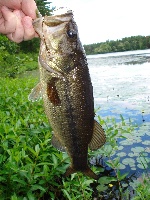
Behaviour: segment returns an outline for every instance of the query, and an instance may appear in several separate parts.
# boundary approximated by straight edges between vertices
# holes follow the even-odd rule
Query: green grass
[[[0,71],[1,77],[12,77],[14,78],[26,71],[31,71],[38,68],[38,64],[37,59],[38,55],[35,53],[27,53],[29,54],[21,53],[17,54],[13,53],[11,54],[1,47],[0,48]]]
[[[135,192],[134,200],[142,197],[143,200],[149,200],[149,190],[150,178],[144,177],[142,183],[141,180],[132,181],[126,185],[127,175],[120,172],[120,168],[121,164],[119,155],[116,159],[112,159],[112,157],[119,148],[116,139],[121,137],[125,138],[127,131],[130,135],[135,128],[130,123],[126,124],[122,116],[119,124],[113,119],[106,119],[105,121],[98,116],[98,119],[105,128],[107,136],[107,141],[106,145],[96,152],[89,152],[89,158],[96,157],[100,154],[104,157],[108,157],[107,165],[111,167],[114,171],[115,175],[111,176],[107,174],[103,174],[101,178],[97,181],[91,179],[85,176],[80,173],[76,173],[67,178],[63,178],[63,174],[69,165],[69,159],[67,155],[60,152],[51,146],[51,128],[49,124],[43,108],[42,100],[34,103],[28,101],[28,96],[31,90],[36,84],[38,82],[38,78],[27,78],[26,77],[13,79],[7,78],[0,78],[0,150],[0,200],[26,200],[67,199],[71,200],[80,199],[89,200],[98,197],[101,199],[107,194],[110,198],[117,197],[128,199],[129,193],[130,193],[127,186],[131,185]],[[100,166],[96,166],[91,168],[97,173],[104,173],[104,168]]]

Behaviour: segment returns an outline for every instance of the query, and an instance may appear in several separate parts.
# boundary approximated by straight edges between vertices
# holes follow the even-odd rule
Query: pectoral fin
[[[62,152],[66,152],[66,148],[62,145],[58,137],[54,135],[53,134],[51,141],[51,143],[53,146],[54,147],[60,151]]]
[[[104,131],[101,125],[96,121],[94,121],[94,123],[93,136],[91,141],[89,145],[89,148],[92,150],[96,150],[98,149],[105,144],[106,140],[105,132]]]
[[[42,96],[42,88],[41,83],[38,83],[31,91],[31,92],[28,97],[29,102],[30,101],[34,101],[32,102],[39,100]]]

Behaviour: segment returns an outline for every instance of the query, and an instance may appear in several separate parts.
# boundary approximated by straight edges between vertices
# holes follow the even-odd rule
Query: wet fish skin
[[[37,99],[38,90],[42,96],[44,103],[45,111],[53,130],[52,142],[53,146],[62,151],[66,151],[70,157],[71,161],[71,165],[67,170],[65,174],[67,176],[74,172],[79,171],[97,180],[98,176],[89,168],[87,159],[88,153],[88,147],[93,150],[99,148],[104,144],[106,139],[105,136],[104,131],[100,125],[94,120],[94,108],[93,89],[89,73],[87,61],[84,50],[79,38],[77,26],[73,18],[72,11],[61,15],[41,17],[35,20],[34,27],[41,39],[41,43],[39,57],[40,83],[32,91],[28,99],[32,100]]]

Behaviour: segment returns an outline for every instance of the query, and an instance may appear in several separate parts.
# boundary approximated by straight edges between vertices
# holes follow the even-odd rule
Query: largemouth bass
[[[61,151],[66,151],[70,157],[71,161],[71,166],[66,171],[65,175],[67,176],[75,172],[79,171],[86,175],[98,180],[98,176],[89,168],[87,156],[88,156],[88,147],[92,150],[98,149],[104,144],[106,139],[103,128],[94,119],[94,108],[93,89],[89,72],[86,56],[79,38],[77,26],[74,20],[72,11],[68,11],[67,13],[50,16],[40,17],[35,20],[33,24],[36,31],[39,35],[41,39],[39,58],[40,83],[34,88],[28,98],[33,101],[37,100],[40,95],[42,96],[44,103],[45,111],[53,130],[52,145]]]

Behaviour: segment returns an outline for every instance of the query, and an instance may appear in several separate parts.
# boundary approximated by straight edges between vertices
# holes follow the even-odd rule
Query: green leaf
[[[29,200],[35,200],[35,196],[33,195],[31,191],[30,190],[27,194]]]
[[[40,151],[40,148],[38,143],[35,147],[35,151],[37,154],[38,155]]]
[[[40,162],[42,163],[38,163],[37,166],[38,166],[51,165],[53,165],[49,162]]]
[[[35,156],[37,156],[37,154],[33,149],[28,146],[29,147],[27,147],[30,152]]]
[[[106,161],[106,163],[109,167],[114,168],[114,166],[111,160],[107,160],[109,161]]]
[[[17,182],[25,186],[26,185],[28,184],[23,180],[19,179],[16,177],[12,179],[14,180],[12,181]]]
[[[52,158],[54,166],[55,169],[58,165],[58,161],[57,157],[53,154],[52,153]]]
[[[73,200],[72,199],[67,191],[68,190],[62,189],[63,193],[66,195],[69,200]]]
[[[36,179],[40,177],[44,177],[44,174],[42,173],[38,173],[34,174],[34,179]]]
[[[33,185],[30,190],[33,191],[38,190],[42,190],[40,191],[46,192],[45,188],[42,187],[42,186],[35,184],[37,185]]]
[[[15,193],[12,197],[11,195],[11,200],[18,200],[17,196],[16,195]]]
[[[127,176],[129,173],[128,172],[122,175],[121,174],[120,170],[117,171],[117,176],[120,181],[127,177]]]
[[[114,167],[116,167],[116,169],[120,161],[120,158],[118,157],[113,160]]]
[[[117,181],[117,178],[113,177],[109,177],[105,176],[103,177],[101,177],[98,181],[98,183],[103,184],[108,184],[113,181]]]
[[[99,185],[95,188],[100,192],[102,192],[108,189],[108,186],[106,186],[102,184],[100,185]]]

